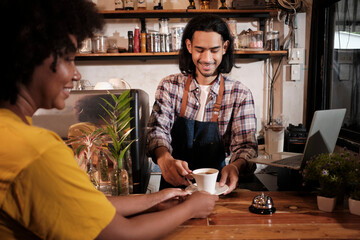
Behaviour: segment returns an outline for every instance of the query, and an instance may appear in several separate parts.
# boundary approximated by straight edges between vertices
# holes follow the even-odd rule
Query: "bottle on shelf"
[[[146,25],[145,20],[142,20],[141,23],[141,27],[140,42],[141,42],[140,47],[140,51],[143,53],[147,52],[147,48],[146,44],[147,40]]]
[[[134,10],[134,0],[124,0],[124,9],[127,10]]]
[[[133,41],[134,43],[133,35],[133,31],[128,31],[128,52],[133,52]]]
[[[139,28],[137,25],[135,28],[134,37],[134,41],[133,52],[135,53],[139,53],[140,51],[140,35]]]
[[[115,5],[115,10],[124,10],[124,5],[123,0],[116,0],[114,1]]]
[[[146,0],[137,0],[137,9],[140,10],[146,10],[147,6],[147,4]]]
[[[161,0],[154,0],[154,5],[153,9],[156,10],[162,10],[163,9],[162,2]]]

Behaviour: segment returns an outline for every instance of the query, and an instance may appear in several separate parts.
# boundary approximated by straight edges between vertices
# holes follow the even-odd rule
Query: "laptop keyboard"
[[[301,161],[302,159],[302,155],[296,155],[298,156],[294,156],[279,160],[273,162],[273,163],[289,166],[293,167],[297,167],[300,166]]]

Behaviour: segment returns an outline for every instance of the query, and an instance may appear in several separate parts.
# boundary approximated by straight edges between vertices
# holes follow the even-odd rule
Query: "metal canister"
[[[153,39],[153,52],[160,52],[160,34],[158,32],[154,32],[152,35]]]
[[[266,50],[275,51],[279,50],[279,31],[269,31],[271,32],[267,32],[266,39]]]
[[[166,34],[162,33],[159,34],[160,40],[160,52],[166,52]]]
[[[166,34],[165,35],[165,52],[171,52],[172,50],[171,35],[170,33]]]
[[[147,52],[154,52],[153,45],[153,38],[152,34],[153,34],[152,32],[148,32],[146,38],[147,38],[147,42],[146,46],[147,48]]]

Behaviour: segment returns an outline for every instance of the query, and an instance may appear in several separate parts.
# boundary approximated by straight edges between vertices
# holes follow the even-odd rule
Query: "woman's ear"
[[[186,39],[186,43],[185,41],[187,49],[190,54],[192,54],[191,42],[190,39]]]

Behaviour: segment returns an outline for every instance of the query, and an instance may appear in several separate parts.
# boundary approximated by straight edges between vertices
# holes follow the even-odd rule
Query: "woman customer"
[[[158,238],[164,235],[186,220],[193,217],[206,217],[213,209],[217,196],[199,192],[187,197],[184,201],[173,204],[176,199],[181,199],[188,194],[181,189],[167,189],[158,193],[138,196],[114,197],[107,198],[93,187],[87,176],[77,165],[71,149],[66,146],[58,135],[48,130],[32,126],[31,117],[38,108],[52,109],[51,108],[63,109],[70,90],[73,86],[72,82],[80,80],[81,76],[74,63],[76,49],[85,37],[91,37],[94,30],[100,30],[103,24],[93,3],[87,0],[1,0],[0,7],[3,13],[0,17],[1,30],[7,35],[0,40],[2,48],[2,56],[5,61],[1,65],[2,80],[0,92],[0,239],[128,239],[143,239]],[[152,208],[161,206],[161,211],[142,214]]]

